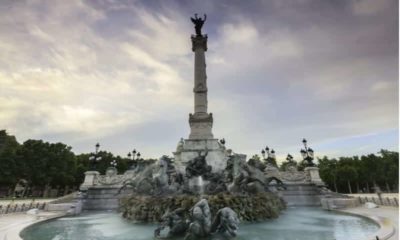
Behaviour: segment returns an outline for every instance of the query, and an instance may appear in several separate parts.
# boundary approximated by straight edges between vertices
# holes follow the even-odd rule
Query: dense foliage
[[[64,189],[65,187],[76,188],[83,182],[84,176],[84,172],[88,170],[92,167],[89,158],[94,153],[75,154],[71,151],[71,147],[61,143],[50,143],[39,140],[28,140],[21,144],[17,142],[15,137],[8,135],[5,130],[0,130],[0,189],[7,193],[10,194],[19,180],[26,179],[31,189],[37,189],[43,192],[47,189],[54,188]],[[96,155],[102,158],[97,163],[95,168],[103,174],[108,166],[109,168],[111,160],[116,160],[118,164],[117,168],[119,172],[123,172],[127,170],[129,166],[129,159],[116,156],[109,152],[101,151]]]
[[[343,157],[336,159],[330,159],[327,157],[323,157],[322,159],[318,159],[318,166],[320,169],[320,176],[329,187],[331,189],[335,191],[347,193],[374,192],[377,185],[382,191],[393,192],[397,192],[398,190],[399,153],[385,150],[381,150],[378,154],[370,154],[365,156]]]
[[[7,134],[6,130],[0,130],[0,190],[5,190],[10,194],[19,180],[24,179],[27,181],[31,189],[39,189],[43,190],[51,188],[77,188],[83,181],[85,171],[89,170],[92,166],[89,159],[94,153],[85,153],[76,155],[71,151],[71,147],[61,143],[50,143],[39,140],[28,140],[21,144],[17,142],[15,137]],[[317,160],[318,167],[320,168],[320,175],[329,188],[335,191],[348,193],[349,192],[374,192],[374,186],[378,186],[383,190],[397,192],[398,186],[398,170],[399,164],[398,160],[399,156],[398,152],[393,152],[385,150],[381,150],[378,154],[370,154],[366,156],[344,157],[336,159],[329,159],[327,156]],[[113,155],[111,152],[101,151],[96,155],[102,159],[96,164],[96,168],[100,173],[104,173],[112,160],[116,160],[118,164],[117,168],[120,173],[124,172],[128,169],[130,162],[128,158]],[[285,169],[288,164],[294,164],[301,171],[304,167],[302,163],[290,162],[284,161],[279,168]]]

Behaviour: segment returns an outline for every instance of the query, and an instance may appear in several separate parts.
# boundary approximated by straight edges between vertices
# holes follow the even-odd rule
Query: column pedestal
[[[209,114],[202,114],[204,115],[198,114],[190,114],[189,117],[189,123],[191,131],[190,132],[189,139],[212,139],[214,138],[212,133],[213,117],[211,113]]]
[[[228,156],[225,146],[224,146],[218,142],[218,139],[186,139],[181,141],[176,152],[174,152],[175,166],[179,172],[185,173],[185,169],[189,161],[207,152],[206,160],[207,164],[212,167],[212,172],[216,172],[224,170],[226,167]]]
[[[313,183],[317,185],[317,186],[321,186],[325,185],[321,178],[320,177],[319,172],[319,168],[317,167],[306,167],[304,170],[306,173],[307,174],[309,175],[311,183]]]
[[[88,190],[88,188],[95,185],[98,177],[100,173],[97,171],[89,171],[85,172],[85,177],[84,181],[80,187],[81,192],[82,191],[84,191]]]

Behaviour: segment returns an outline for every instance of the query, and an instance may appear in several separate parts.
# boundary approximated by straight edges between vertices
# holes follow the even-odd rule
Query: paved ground
[[[64,213],[56,212],[39,212],[38,216],[28,215],[24,213],[16,213],[12,214],[0,215],[0,240],[20,240],[19,233],[25,227],[34,223],[46,220],[52,218],[64,215]]]
[[[384,221],[385,224],[390,224],[394,226],[395,228],[395,232],[394,236],[390,237],[389,240],[398,240],[399,238],[399,208],[393,207],[380,206],[379,208],[368,209],[363,206],[358,207],[346,209],[341,211],[358,214],[362,215],[377,216],[383,218],[385,218],[389,221]]]
[[[346,195],[354,197],[373,197],[377,198],[379,196],[375,193],[364,193],[360,194],[344,194]],[[390,198],[395,198],[399,199],[399,193],[382,193],[382,195],[381,196],[385,198],[387,197]]]
[[[19,204],[28,203],[28,204],[32,202],[34,200],[32,199],[16,199],[14,200],[0,200],[0,205],[8,205],[10,203]],[[55,200],[55,198],[47,198],[45,199],[35,199],[34,201],[35,203],[40,202],[40,203],[47,202]]]

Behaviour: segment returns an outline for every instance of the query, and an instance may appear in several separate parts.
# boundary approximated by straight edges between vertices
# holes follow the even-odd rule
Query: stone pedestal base
[[[194,115],[190,114],[189,117],[189,123],[191,131],[190,132],[189,139],[200,139],[198,140],[205,139],[213,139],[212,128],[213,122],[213,118],[211,112],[210,114],[204,113],[195,113]]]
[[[85,177],[84,181],[80,187],[80,190],[84,191],[88,190],[89,187],[94,186],[98,177],[100,173],[97,171],[88,171],[86,172],[85,173]]]
[[[309,175],[311,183],[313,183],[317,185],[317,186],[321,186],[325,185],[321,178],[320,177],[319,172],[319,168],[317,167],[306,167],[304,171],[305,171],[307,175]]]
[[[207,151],[208,153],[206,157],[207,164],[212,167],[212,172],[220,171],[225,169],[226,167],[228,156],[224,146],[218,142],[218,139],[187,139],[183,140],[179,143],[177,151],[173,153],[175,161],[175,166],[179,171],[184,173],[186,166],[188,162],[201,154],[204,155]]]

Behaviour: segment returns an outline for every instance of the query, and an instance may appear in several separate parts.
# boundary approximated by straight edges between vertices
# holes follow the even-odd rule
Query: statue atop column
[[[204,14],[204,19],[200,18],[197,17],[197,13],[196,13],[194,18],[191,17],[191,21],[194,23],[195,27],[195,31],[197,36],[202,36],[201,31],[201,29],[203,25],[206,20],[206,14]]]

